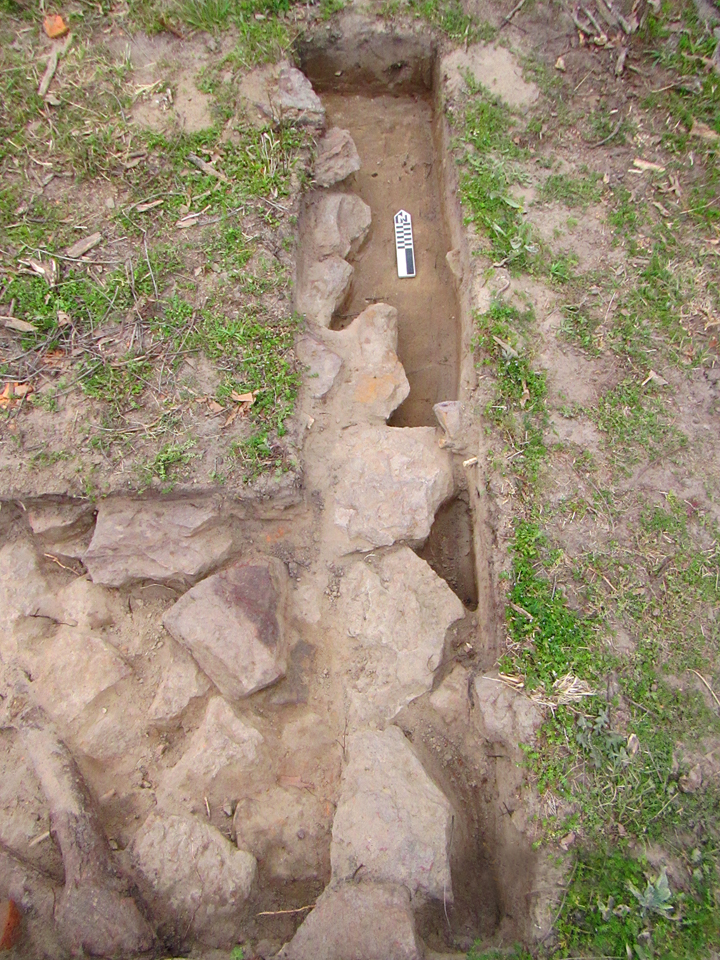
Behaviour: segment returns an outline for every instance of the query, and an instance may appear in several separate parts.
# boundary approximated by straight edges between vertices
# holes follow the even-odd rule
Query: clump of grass
[[[626,472],[639,460],[642,452],[652,462],[682,448],[687,442],[685,435],[675,426],[667,404],[651,386],[644,387],[634,381],[626,380],[603,395],[593,409],[586,411],[604,433],[611,460],[616,467]]]
[[[531,229],[522,214],[522,204],[510,195],[510,187],[520,179],[520,173],[513,164],[520,156],[520,151],[511,138],[512,118],[508,107],[481,86],[468,80],[470,91],[462,129],[462,139],[466,146],[462,162],[464,169],[461,179],[461,198],[468,211],[468,217],[488,238],[493,256],[504,263],[510,263],[517,269],[528,266],[530,257],[535,251]]]
[[[600,200],[602,196],[601,175],[585,169],[583,177],[574,177],[563,174],[552,174],[545,179],[538,191],[538,198],[545,202],[559,201],[569,208],[585,207]]]
[[[497,31],[486,21],[482,21],[466,12],[461,3],[456,0],[408,0],[407,5],[410,10],[441,30],[451,39],[472,42],[483,41],[488,42],[495,38]],[[399,11],[395,10],[394,15]]]
[[[171,480],[178,467],[188,464],[197,455],[190,452],[196,446],[196,440],[189,439],[182,443],[170,442],[163,445],[152,460],[142,469],[142,473],[147,481],[157,479],[164,483]]]

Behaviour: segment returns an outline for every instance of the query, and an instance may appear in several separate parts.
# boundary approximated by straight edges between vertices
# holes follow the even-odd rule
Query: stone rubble
[[[327,188],[343,181],[359,170],[361,165],[357,149],[349,131],[336,127],[327,131],[324,137],[318,142],[318,152],[314,168],[314,179],[317,185]]]
[[[325,334],[328,344],[343,357],[343,383],[338,387],[338,407],[346,423],[378,421],[384,423],[409,394],[410,388],[404,369],[397,355],[397,310],[386,304],[376,304],[367,308],[343,330]]]
[[[258,753],[264,738],[258,730],[238,718],[222,697],[212,697],[207,707],[203,721],[190,738],[189,745],[179,761],[166,772],[157,790],[159,804],[183,807],[195,797],[204,796],[215,779],[221,775],[227,780],[234,780],[236,790],[242,784],[244,776],[255,767],[259,759]]]
[[[148,712],[148,718],[159,723],[169,721],[179,716],[193,699],[204,695],[211,687],[210,681],[197,665],[181,644],[173,643],[172,655],[169,663],[163,672],[162,678]]]
[[[403,886],[362,882],[327,887],[292,939],[277,956],[278,960],[421,960],[423,952],[415,933],[415,923],[408,892]]]
[[[427,775],[399,728],[391,726],[382,732],[364,731],[351,737],[348,747],[349,762],[343,773],[341,793],[333,825],[331,851],[332,883],[348,882],[360,874],[363,881],[383,882],[404,886],[413,898],[441,900],[447,904],[453,900],[449,855],[453,812],[449,802]]]
[[[264,558],[251,563],[239,562],[203,580],[184,594],[164,615],[163,624],[175,639],[183,644],[225,697],[231,700],[241,699],[272,684],[284,675],[286,658],[283,617],[283,607],[287,576],[284,565],[274,558]]]
[[[313,336],[305,335],[298,340],[295,351],[299,360],[307,369],[306,388],[313,399],[321,399],[330,391],[342,366],[342,358]]]
[[[252,855],[235,847],[215,828],[191,817],[165,816],[151,813],[136,835],[130,849],[131,859],[138,876],[138,882],[162,934],[186,941],[190,937],[208,946],[231,948],[241,934],[242,905],[249,896],[257,875],[257,863]]]
[[[309,206],[303,240],[309,247],[314,258],[321,261],[333,255],[345,258],[356,255],[367,238],[371,224],[371,208],[357,195],[334,192],[327,193],[322,192]]]
[[[338,439],[330,461],[336,465],[336,484],[331,491],[332,503],[328,510],[336,527],[344,536],[343,553],[391,545],[397,541],[423,542],[429,534],[437,509],[452,494],[454,487],[450,455],[438,447],[435,429],[430,427],[394,428],[378,425],[359,425],[346,429]]]
[[[196,580],[227,558],[233,545],[233,539],[212,501],[140,501],[121,498],[113,498],[100,502],[94,536],[83,559],[94,582],[109,587],[123,587],[139,580],[171,581]]]
[[[299,271],[296,289],[296,308],[310,322],[322,327],[329,327],[335,312],[341,308],[349,292],[353,271],[353,267],[342,258],[333,254],[322,261],[311,262],[305,269]]]
[[[342,581],[338,611],[339,621],[347,634],[349,647],[345,686],[348,716],[355,729],[362,724],[383,725],[414,699],[431,689],[435,671],[441,662],[447,628],[464,616],[464,607],[456,595],[432,570],[427,563],[406,547],[399,547],[382,555],[374,564],[359,560],[349,569]]]

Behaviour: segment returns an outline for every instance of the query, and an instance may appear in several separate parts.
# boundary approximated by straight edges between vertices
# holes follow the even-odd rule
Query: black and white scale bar
[[[400,210],[394,217],[395,241],[397,261],[398,278],[408,278],[416,276],[411,215],[404,210]]]

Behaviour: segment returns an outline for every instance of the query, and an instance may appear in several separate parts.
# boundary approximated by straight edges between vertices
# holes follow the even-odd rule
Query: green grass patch
[[[545,202],[557,201],[572,209],[577,207],[586,208],[589,204],[599,202],[602,196],[602,175],[585,170],[583,177],[574,177],[563,174],[552,174],[543,182],[538,191],[538,198]]]
[[[521,181],[523,176],[516,162],[521,156],[521,152],[509,135],[515,123],[510,109],[481,86],[468,80],[470,94],[465,110],[461,135],[465,150],[462,160],[463,171],[460,180],[460,193],[469,220],[487,237],[492,255],[499,261],[510,264],[517,269],[528,266],[531,256],[536,250],[531,230],[522,213],[522,203],[511,196],[510,187]]]
[[[634,381],[626,380],[600,397],[595,407],[585,412],[605,434],[605,443],[611,463],[618,469],[626,472],[644,456],[653,462],[680,450],[687,444],[687,438],[674,424],[669,403],[650,384],[645,387]]]

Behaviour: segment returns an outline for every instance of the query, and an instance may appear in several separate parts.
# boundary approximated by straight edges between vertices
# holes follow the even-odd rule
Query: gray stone
[[[399,729],[392,726],[382,732],[365,731],[351,736],[348,747],[349,762],[343,774],[341,793],[333,825],[331,850],[332,882],[337,883],[352,880],[362,865],[362,880],[391,883],[405,886],[414,898],[452,901],[449,849],[452,818],[452,809],[446,797],[430,779]]]
[[[354,142],[349,131],[333,126],[318,143],[318,152],[314,168],[314,178],[316,183],[323,187],[328,187],[340,182],[359,170],[361,166],[360,159]]]
[[[204,695],[209,689],[211,685],[206,675],[199,670],[194,660],[185,651],[181,645],[173,644],[172,655],[169,662],[162,670],[162,678],[153,701],[148,711],[148,718],[159,722],[171,720],[180,715],[192,699]]]
[[[512,689],[508,685],[488,677],[478,677],[475,681],[474,690],[483,734],[488,740],[507,743],[512,746],[532,740],[543,719],[543,710],[525,695]]]
[[[430,690],[436,670],[441,661],[446,631],[450,625],[465,615],[462,603],[442,579],[409,548],[401,547],[384,554],[374,565],[360,560],[347,571],[341,583],[339,618],[349,637],[350,654],[345,680],[348,715],[354,725],[370,723],[384,724],[415,698]]]
[[[299,125],[322,127],[325,121],[325,111],[321,101],[313,89],[309,80],[296,68],[284,62],[280,67],[277,83],[277,99],[279,119],[292,121]]]
[[[414,919],[407,890],[396,885],[364,883],[351,883],[326,889],[289,944],[277,956],[283,960],[421,960],[423,953],[416,937]]]
[[[296,294],[296,309],[310,321],[324,327],[329,327],[334,313],[341,307],[349,291],[353,267],[337,254],[320,261],[314,261],[299,272]]]
[[[236,848],[215,828],[190,817],[162,816],[152,813],[134,838],[131,848],[132,861],[139,875],[138,879],[161,932],[184,940],[189,936],[205,945],[229,948],[235,944],[241,932],[241,907],[250,894],[257,872],[256,860],[252,855]]]
[[[210,699],[203,721],[190,739],[188,748],[176,765],[166,772],[159,787],[159,796],[165,799],[172,798],[181,803],[190,798],[205,795],[211,783],[223,772],[230,778],[237,778],[257,764],[258,751],[263,741],[262,735],[253,727],[238,719],[228,704],[220,696]]]
[[[303,336],[298,340],[295,350],[299,361],[309,369],[306,381],[308,391],[313,399],[322,399],[329,391],[333,385],[342,365],[342,360],[337,354],[313,337],[309,336]]]
[[[328,193],[323,192],[315,194],[307,213],[307,225],[303,231],[303,239],[310,247],[315,259],[322,260],[330,256],[335,255],[345,258],[358,252],[367,238],[371,223],[371,208],[357,195],[334,192]]]
[[[90,528],[93,518],[93,506],[86,502],[74,503],[39,502],[31,505],[26,514],[28,522],[33,533],[47,543],[61,542],[77,535]]]
[[[165,581],[181,579],[195,580],[227,557],[232,547],[232,537],[226,523],[222,525],[215,506],[210,502],[183,500],[172,502],[154,501],[137,501],[114,497],[100,504],[95,531],[84,560],[93,581],[106,586],[121,587],[142,579]]]
[[[99,694],[130,674],[130,668],[108,643],[96,636],[72,627],[61,625],[54,633],[41,640],[26,644],[19,654],[19,663],[33,677],[29,685],[35,699],[57,723],[63,726],[77,719],[83,711]]]
[[[283,613],[287,576],[283,563],[274,558],[265,558],[250,562],[240,562],[203,580],[187,592],[164,614],[163,623],[172,636],[186,647],[200,666],[224,695],[230,699],[240,699],[272,684],[284,675],[286,656],[284,634]]]
[[[333,493],[332,519],[347,538],[346,552],[390,545],[397,541],[421,542],[428,537],[437,508],[451,495],[453,488],[452,466],[449,454],[438,447],[435,428],[393,428],[379,425],[351,427],[343,432],[335,447],[332,462],[337,465],[337,483]]]
[[[444,446],[451,446],[460,439],[463,427],[463,404],[459,401],[444,401],[433,405],[433,412],[438,422],[446,435],[440,443]]]
[[[343,356],[345,374],[340,392],[342,398],[337,405],[348,422],[380,420],[384,422],[409,394],[410,388],[404,369],[397,355],[397,309],[386,304],[376,304],[367,308],[344,330],[332,334],[332,342]]]

